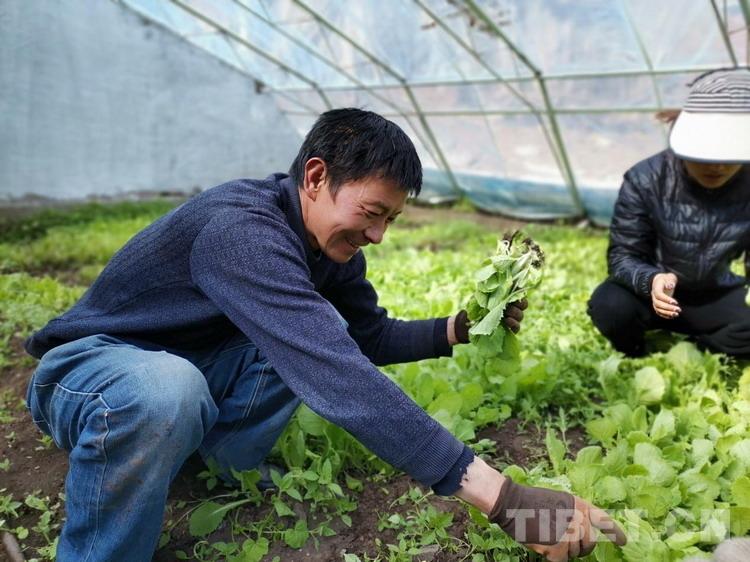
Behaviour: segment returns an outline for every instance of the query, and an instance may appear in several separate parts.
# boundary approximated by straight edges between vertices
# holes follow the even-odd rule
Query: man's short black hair
[[[289,171],[290,176],[298,186],[302,186],[306,161],[317,156],[326,163],[329,191],[334,198],[342,183],[370,177],[377,177],[394,183],[402,190],[414,196],[419,194],[422,184],[422,165],[412,141],[398,125],[373,112],[354,108],[344,108],[331,110],[321,114],[306,137]]]

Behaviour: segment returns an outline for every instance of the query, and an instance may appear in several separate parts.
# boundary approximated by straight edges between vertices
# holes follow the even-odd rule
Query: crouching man
[[[380,243],[390,223],[402,212],[408,194],[419,194],[422,180],[421,164],[411,141],[396,125],[371,112],[343,108],[323,114],[307,136],[288,174],[275,174],[263,180],[237,180],[210,189],[167,214],[131,239],[112,259],[79,303],[29,338],[26,350],[41,360],[29,387],[27,402],[37,425],[71,455],[66,484],[66,520],[58,545],[58,561],[150,561],[157,544],[170,482],[191,452],[214,459],[223,470],[249,470],[261,464],[301,400],[325,418],[347,430],[377,455],[438,493],[457,496],[479,508],[515,538],[556,561],[591,552],[596,538],[593,526],[610,529],[611,539],[623,544],[625,538],[604,513],[570,494],[516,485],[480,459],[412,401],[374,366],[451,355],[451,346],[468,340],[465,315],[407,322],[388,318],[365,274],[364,246]],[[523,313],[517,307],[508,310],[508,324],[517,328]]]

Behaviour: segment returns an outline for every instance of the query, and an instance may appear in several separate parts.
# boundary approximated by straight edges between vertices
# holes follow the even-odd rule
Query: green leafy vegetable
[[[502,349],[504,337],[507,330],[502,324],[503,314],[508,304],[522,299],[541,282],[543,272],[544,256],[538,245],[528,237],[519,242],[519,236],[517,232],[506,236],[497,243],[496,253],[485,260],[482,266],[474,275],[475,289],[468,305],[467,310],[471,326],[469,333],[474,341],[484,338],[492,339],[493,347],[498,351]]]

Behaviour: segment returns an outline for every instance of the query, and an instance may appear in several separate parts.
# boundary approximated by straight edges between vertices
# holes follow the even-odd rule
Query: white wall
[[[160,27],[149,24],[120,5],[108,0],[0,0],[0,199],[13,199],[32,194],[61,199],[120,194],[129,191],[189,190],[208,187],[237,177],[264,177],[273,172],[287,170],[302,140],[268,96],[255,94],[253,81]]]

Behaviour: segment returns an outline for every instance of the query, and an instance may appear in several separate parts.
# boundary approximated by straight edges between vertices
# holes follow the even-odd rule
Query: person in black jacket
[[[730,271],[730,263],[745,253],[745,274],[750,270],[750,165],[750,69],[733,69],[708,72],[695,81],[683,110],[678,114],[670,135],[670,148],[639,163],[626,172],[614,210],[607,256],[609,278],[595,290],[589,302],[588,311],[594,324],[616,349],[631,357],[646,354],[644,335],[647,330],[660,329],[691,335],[703,348],[738,356],[750,355],[750,308],[746,304],[746,278]]]

